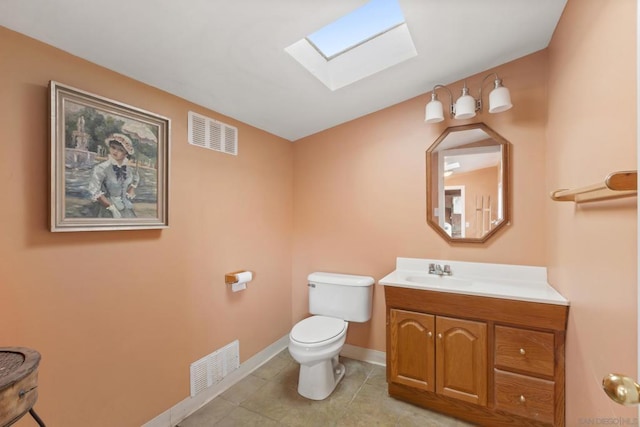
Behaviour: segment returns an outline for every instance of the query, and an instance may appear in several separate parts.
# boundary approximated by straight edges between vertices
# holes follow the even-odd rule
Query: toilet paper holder
[[[246,270],[238,270],[240,271],[236,271],[229,273],[225,274],[225,284],[230,285],[234,284],[239,283],[240,280],[239,280],[237,275],[244,273],[248,273],[252,276],[251,272]]]

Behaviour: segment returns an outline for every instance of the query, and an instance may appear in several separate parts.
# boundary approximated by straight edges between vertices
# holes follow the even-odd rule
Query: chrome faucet
[[[428,273],[440,276],[446,275],[448,276],[452,275],[452,273],[450,265],[444,265],[444,267],[438,264],[430,263],[429,265],[429,269]]]

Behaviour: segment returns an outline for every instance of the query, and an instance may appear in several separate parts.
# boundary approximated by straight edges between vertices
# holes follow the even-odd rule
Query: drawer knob
[[[524,348],[520,348],[519,352],[521,355],[525,355],[526,353],[525,349]]]
[[[524,396],[525,395],[520,395],[519,400],[522,403],[524,403],[526,400]]]

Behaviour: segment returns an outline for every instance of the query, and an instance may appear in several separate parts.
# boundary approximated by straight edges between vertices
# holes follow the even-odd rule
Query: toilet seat
[[[302,320],[295,325],[292,329],[290,335],[291,340],[304,345],[314,345],[326,343],[335,339],[346,332],[347,322],[342,319],[316,315]]]

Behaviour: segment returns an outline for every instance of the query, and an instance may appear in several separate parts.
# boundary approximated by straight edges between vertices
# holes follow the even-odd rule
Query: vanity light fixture
[[[425,123],[437,123],[444,120],[444,115],[442,102],[438,100],[436,90],[441,88],[446,90],[449,94],[450,99],[449,108],[449,114],[451,118],[458,119],[466,119],[474,117],[477,112],[481,112],[483,104],[483,87],[487,78],[494,76],[494,87],[489,96],[489,113],[497,113],[509,110],[512,106],[509,90],[502,85],[502,80],[498,77],[497,73],[489,73],[482,81],[479,92],[479,98],[474,98],[470,94],[465,80],[461,96],[453,104],[453,97],[452,93],[446,86],[438,84],[434,86],[431,96],[431,101],[426,105],[425,112]]]

